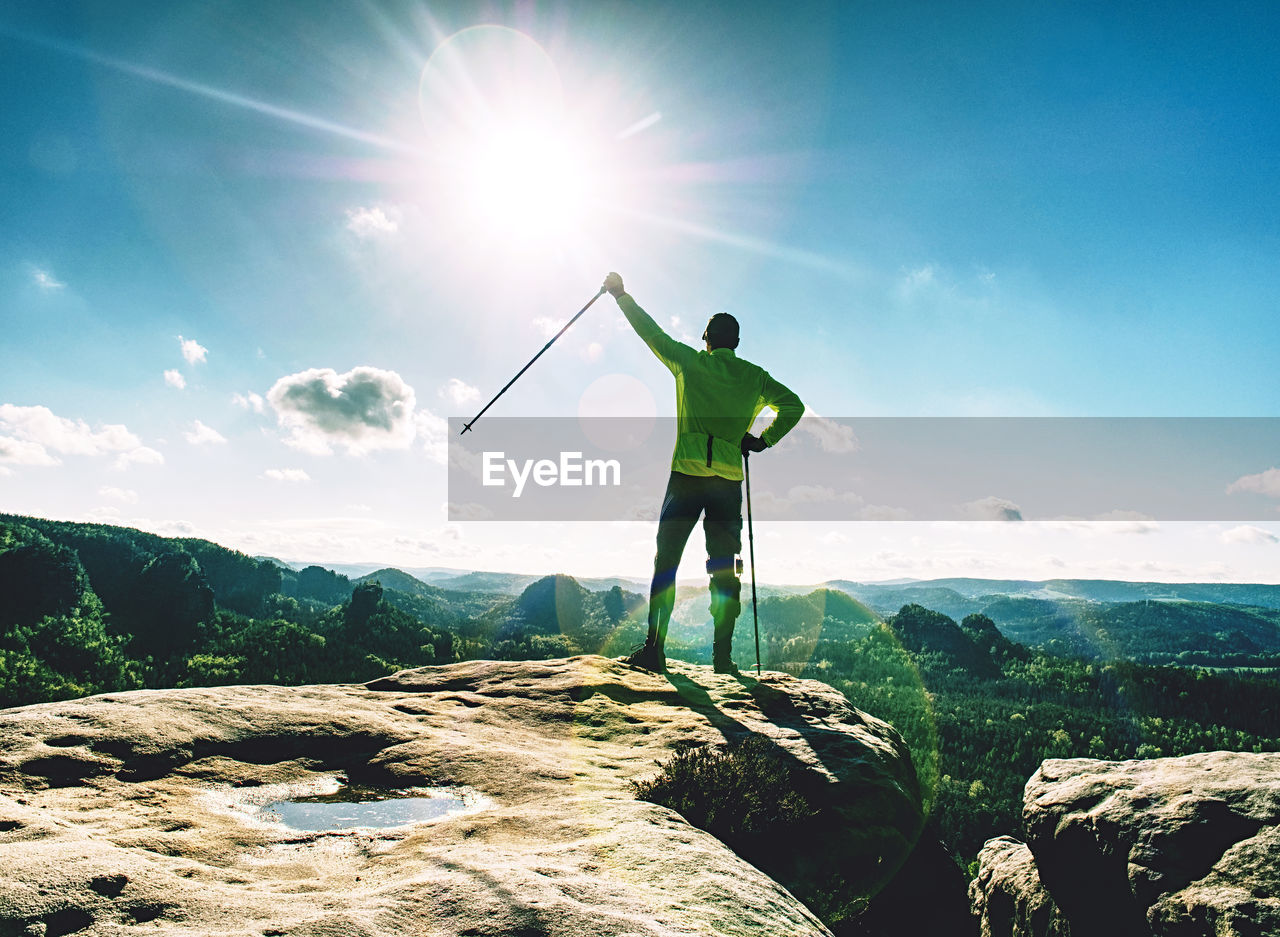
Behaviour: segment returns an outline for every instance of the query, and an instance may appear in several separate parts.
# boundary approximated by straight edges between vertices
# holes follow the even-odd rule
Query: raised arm
[[[625,290],[620,275],[611,272],[604,281],[604,288],[613,295],[627,320],[639,336],[665,365],[674,372],[680,371],[691,357],[696,357],[697,353],[694,349],[672,338],[645,312]]]

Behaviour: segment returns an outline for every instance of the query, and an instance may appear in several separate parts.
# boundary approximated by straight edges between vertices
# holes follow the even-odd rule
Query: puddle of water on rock
[[[323,776],[306,781],[209,792],[205,799],[214,810],[227,811],[251,823],[285,827],[297,832],[321,833],[363,829],[395,830],[485,810],[492,802],[479,792],[467,787],[419,787],[392,789],[352,785],[335,776]]]
[[[455,788],[437,788],[393,790],[344,785],[338,791],[271,802],[261,808],[264,818],[272,819],[292,829],[305,832],[325,832],[358,828],[396,828],[439,819],[448,816],[471,812],[475,809],[475,797]]]

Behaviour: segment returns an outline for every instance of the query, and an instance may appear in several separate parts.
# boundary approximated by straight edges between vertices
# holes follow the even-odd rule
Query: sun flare
[[[472,142],[472,155],[464,161],[465,196],[472,219],[487,231],[504,231],[519,237],[529,237],[541,232],[566,236],[586,224],[599,179],[585,146],[554,127],[528,124],[498,128]]]
[[[557,68],[539,44],[522,33],[500,26],[469,28],[441,43],[424,69],[420,87],[422,119],[432,141],[429,171],[431,184],[444,189],[452,218],[464,234],[491,247],[508,246],[528,251],[555,238],[571,249],[574,241],[583,241],[602,200],[613,197],[606,133],[583,124],[566,99]]]

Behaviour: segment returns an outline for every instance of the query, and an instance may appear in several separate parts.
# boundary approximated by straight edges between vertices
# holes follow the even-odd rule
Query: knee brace
[[[719,622],[726,621],[731,623],[736,619],[741,609],[740,600],[741,583],[736,574],[734,557],[711,557],[707,562],[707,571],[710,577],[711,609],[713,620]]]

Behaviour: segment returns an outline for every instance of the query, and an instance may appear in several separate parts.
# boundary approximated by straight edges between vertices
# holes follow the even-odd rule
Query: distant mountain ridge
[[[842,590],[879,609],[889,596],[934,594],[952,601],[974,600],[996,595],[1058,600],[1077,599],[1093,602],[1182,601],[1251,605],[1280,609],[1280,584],[1224,583],[1174,583],[1087,579],[1003,580],[967,578],[945,578],[904,583],[867,583],[842,579],[828,581],[825,585]]]
[[[1280,584],[1254,583],[1177,583],[1096,579],[1059,579],[1037,580],[954,577],[927,580],[901,579],[868,582],[839,578],[811,584],[757,583],[770,594],[803,594],[822,587],[841,590],[886,615],[906,604],[917,603],[956,616],[942,605],[963,606],[969,611],[978,611],[975,600],[998,596],[1111,603],[1140,601],[1189,602],[1248,605],[1280,609]],[[438,567],[399,567],[393,567],[423,583],[455,591],[483,591],[516,595],[545,575]],[[595,592],[617,587],[647,593],[649,578],[648,570],[637,576],[573,577],[583,586]],[[310,565],[321,566],[355,580],[365,580],[382,568],[375,564],[342,564],[296,561],[284,562],[272,557],[254,557],[297,570]],[[697,576],[678,580],[682,590],[697,581]]]

